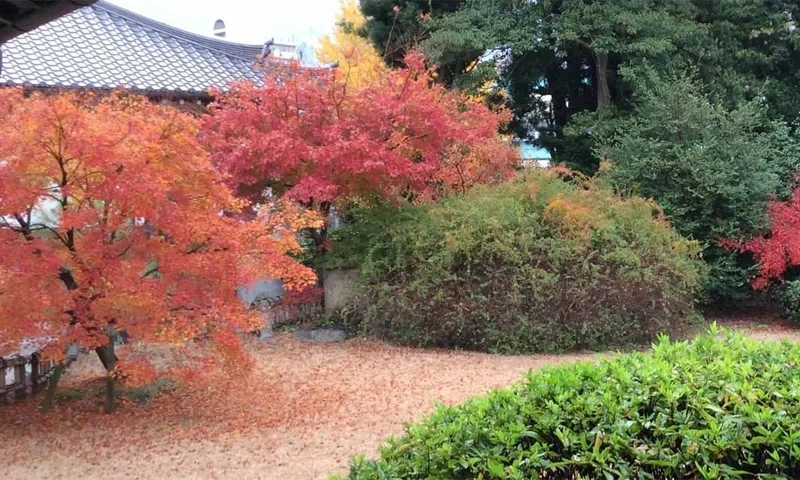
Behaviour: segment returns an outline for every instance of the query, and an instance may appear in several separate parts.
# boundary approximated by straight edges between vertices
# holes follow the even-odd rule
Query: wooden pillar
[[[57,386],[64,368],[64,363],[60,363],[55,366],[53,371],[49,379],[47,392],[45,398],[42,408],[45,411],[49,410],[52,406]]]
[[[107,365],[106,390],[105,413],[112,413],[115,408],[115,378],[116,372],[114,371],[116,358],[114,346],[113,326],[109,328],[109,342],[107,346]]]
[[[25,390],[24,378],[25,378],[24,362],[21,358],[17,358],[13,367],[13,377],[11,391],[9,397],[9,402],[12,402],[24,396]]]
[[[6,374],[7,370],[6,368],[6,364],[4,360],[0,359],[0,405],[7,403],[6,392]]]
[[[35,394],[39,391],[39,385],[40,387],[39,378],[40,373],[39,366],[39,357],[38,353],[34,353],[31,358],[31,373],[30,377],[31,387],[31,392]]]

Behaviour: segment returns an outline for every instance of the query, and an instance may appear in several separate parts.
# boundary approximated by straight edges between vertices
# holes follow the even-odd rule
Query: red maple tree
[[[113,408],[113,378],[127,367],[116,362],[111,334],[123,331],[135,340],[183,345],[201,338],[216,346],[217,359],[241,358],[241,344],[235,332],[254,330],[259,322],[236,296],[236,286],[264,276],[282,279],[288,288],[301,288],[316,281],[313,272],[299,264],[287,254],[300,249],[293,231],[319,224],[318,219],[295,207],[275,205],[260,212],[260,222],[242,222],[222,212],[236,213],[244,204],[233,196],[198,140],[198,119],[171,107],[154,105],[139,97],[118,93],[102,97],[73,93],[24,96],[20,90],[0,90],[0,233],[0,355],[15,351],[26,341],[42,347],[46,356],[62,361],[68,344],[96,351],[109,373],[109,409]],[[130,375],[135,377],[138,369],[130,367]]]
[[[782,280],[785,273],[792,267],[800,266],[800,189],[797,189],[788,201],[774,201],[769,204],[770,231],[765,235],[754,238],[746,242],[742,243],[727,240],[722,242],[723,246],[736,249],[743,253],[750,252],[758,263],[758,273],[752,284],[753,288],[757,290],[765,288],[774,280]]]
[[[475,184],[503,180],[512,175],[519,160],[517,152],[497,132],[510,117],[508,111],[495,111],[433,81],[433,71],[427,68],[421,55],[413,54],[406,57],[407,68],[386,72],[382,78],[356,89],[350,87],[347,76],[331,70],[301,68],[297,66],[270,69],[263,87],[245,82],[236,83],[229,91],[216,91],[217,101],[204,125],[203,138],[211,150],[214,163],[229,175],[230,183],[242,197],[259,202],[271,196],[290,199],[327,214],[331,205],[355,198],[368,199],[377,196],[395,201],[410,199],[417,201],[434,198],[452,191],[463,192]],[[324,238],[314,237],[319,247]]]

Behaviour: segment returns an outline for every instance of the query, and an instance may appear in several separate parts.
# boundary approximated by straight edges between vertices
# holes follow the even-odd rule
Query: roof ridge
[[[148,29],[177,38],[181,40],[201,47],[205,49],[212,50],[225,55],[243,60],[251,61],[255,61],[255,58],[249,58],[237,54],[225,49],[225,46],[242,48],[257,49],[263,49],[264,44],[246,44],[217,39],[208,37],[177,28],[110,3],[104,0],[99,0],[88,8],[97,7],[113,15],[116,15],[137,23],[142,26]]]

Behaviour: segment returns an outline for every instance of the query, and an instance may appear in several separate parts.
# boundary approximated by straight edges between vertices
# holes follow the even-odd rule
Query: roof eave
[[[69,13],[79,8],[90,5],[98,0],[57,0],[41,6],[16,18],[4,19],[5,20],[0,27],[0,45],[17,36],[32,30],[46,23]]]
[[[38,91],[47,92],[70,91],[78,91],[104,93],[108,93],[117,90],[123,90],[130,93],[144,96],[154,99],[170,99],[192,101],[198,101],[204,103],[208,103],[214,100],[213,95],[207,91],[191,91],[143,89],[116,87],[112,88],[104,87],[100,87],[69,85],[44,85],[30,84],[0,83],[0,88],[20,88],[27,92]]]

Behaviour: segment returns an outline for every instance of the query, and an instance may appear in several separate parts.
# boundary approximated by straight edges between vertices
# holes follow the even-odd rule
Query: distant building
[[[318,62],[315,56],[313,49],[305,43],[296,44],[268,42],[269,47],[269,57],[276,60],[295,61],[304,66],[316,66]]]
[[[548,150],[544,148],[536,146],[529,142],[520,142],[519,148],[522,161],[524,167],[533,167],[546,168],[550,166],[552,158]]]

